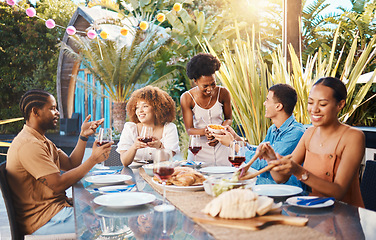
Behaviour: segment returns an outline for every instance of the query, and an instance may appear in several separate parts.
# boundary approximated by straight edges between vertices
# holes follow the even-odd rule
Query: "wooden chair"
[[[7,172],[6,171],[6,162],[3,162],[0,166],[0,185],[7,212],[11,232],[12,240],[29,240],[33,239],[44,240],[71,240],[76,239],[76,234],[74,233],[63,234],[43,235],[24,235],[20,229],[16,220],[15,210],[11,196],[12,193],[9,186],[6,176]]]
[[[363,175],[362,180],[360,184],[361,192],[365,208],[371,210],[376,211],[376,161],[372,160],[367,160]]]

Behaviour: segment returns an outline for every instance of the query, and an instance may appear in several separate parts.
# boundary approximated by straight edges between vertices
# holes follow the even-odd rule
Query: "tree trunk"
[[[121,133],[123,129],[124,125],[126,121],[126,102],[113,102],[112,108],[113,122],[113,126],[115,131],[119,133]]]

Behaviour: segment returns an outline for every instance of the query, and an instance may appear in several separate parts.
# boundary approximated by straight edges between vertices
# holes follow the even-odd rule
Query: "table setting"
[[[173,161],[170,155],[166,157],[162,161],[155,159],[152,164],[145,164],[140,168],[128,168],[128,172],[110,169],[106,172],[94,170],[82,181],[88,185],[85,189],[92,194],[93,212],[107,228],[102,227],[102,232],[107,233],[107,237],[116,232],[131,236],[134,232],[126,228],[107,227],[114,221],[129,226],[128,222],[119,218],[129,219],[133,216],[150,215],[160,213],[161,221],[167,221],[162,216],[169,213],[179,213],[194,221],[190,224],[197,224],[202,228],[201,232],[206,232],[207,237],[201,239],[228,239],[235,235],[237,239],[262,238],[291,238],[289,231],[295,231],[300,238],[311,239],[332,239],[317,226],[317,216],[320,220],[333,217],[338,207],[344,205],[333,199],[314,196],[305,196],[306,194],[301,188],[282,184],[273,184],[255,185],[256,178],[264,169],[258,171],[245,164],[239,168],[234,167],[216,166],[198,168],[180,167],[180,161]],[[220,209],[223,209],[224,213],[214,211],[219,208],[213,203],[236,191],[245,191],[252,194],[251,200],[246,203],[254,209],[254,215],[243,218],[232,213],[244,214],[244,200],[239,200],[236,204],[232,202],[233,197],[227,197]],[[176,185],[172,182],[185,182],[177,177],[179,172],[191,176],[197,175],[204,177],[203,182],[196,185]],[[147,183],[141,192],[137,191],[136,177]],[[161,225],[162,234],[171,239],[172,233]],[[126,176],[117,181],[106,176]],[[247,176],[245,180],[231,179],[240,175]],[[223,191],[216,193],[212,193],[215,186]],[[98,176],[100,180],[91,177]],[[109,179],[103,180],[101,176]],[[210,205],[214,206],[211,210]]]

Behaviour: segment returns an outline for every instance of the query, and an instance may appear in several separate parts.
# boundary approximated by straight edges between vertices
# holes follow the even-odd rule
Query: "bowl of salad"
[[[255,178],[247,180],[239,180],[235,177],[231,178],[209,178],[203,182],[204,189],[206,193],[210,195],[215,197],[220,195],[221,193],[237,188],[251,188],[255,186],[256,180],[258,178]]]

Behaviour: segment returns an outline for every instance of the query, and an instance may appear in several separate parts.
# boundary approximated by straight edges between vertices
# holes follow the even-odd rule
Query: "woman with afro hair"
[[[133,92],[127,104],[127,113],[130,121],[125,123],[116,152],[120,152],[120,158],[123,165],[128,166],[134,161],[153,159],[156,149],[164,148],[172,152],[173,156],[174,155],[180,152],[179,143],[179,138],[176,125],[171,122],[175,120],[176,112],[175,102],[173,100],[166,92],[157,87],[147,86]],[[152,141],[147,143],[140,141],[140,134],[143,126],[147,126],[152,127],[153,131]]]
[[[190,60],[187,65],[187,74],[189,78],[193,80],[196,86],[183,94],[181,97],[181,105],[185,127],[189,135],[201,135],[200,140],[202,148],[196,156],[197,160],[201,161],[210,166],[219,165],[230,165],[228,158],[228,148],[217,141],[207,130],[207,124],[217,124],[225,126],[232,124],[232,114],[230,94],[226,88],[216,85],[215,76],[215,72],[219,70],[220,66],[220,61],[215,57],[209,54],[199,53]],[[188,152],[188,160],[193,160],[195,156],[190,152]]]

